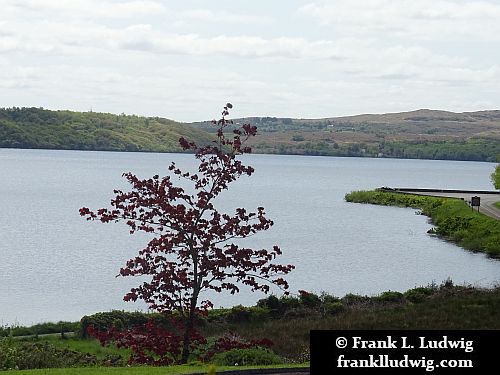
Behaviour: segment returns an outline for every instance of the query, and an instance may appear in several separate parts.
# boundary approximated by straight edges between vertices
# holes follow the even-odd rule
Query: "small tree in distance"
[[[99,220],[105,223],[113,221],[125,221],[130,228],[130,234],[140,231],[155,234],[153,238],[135,258],[129,260],[120,271],[121,276],[147,276],[151,278],[132,290],[124,297],[125,301],[143,300],[153,309],[163,313],[179,312],[184,324],[181,363],[186,363],[190,353],[190,339],[194,333],[195,316],[213,306],[209,300],[199,301],[200,293],[204,290],[239,292],[238,284],[248,285],[253,291],[269,292],[271,283],[285,290],[289,287],[283,276],[290,272],[295,266],[278,264],[273,261],[282,253],[277,245],[270,250],[243,247],[233,242],[269,229],[274,222],[267,218],[263,207],[258,207],[256,212],[248,212],[243,208],[237,208],[233,214],[219,212],[214,205],[215,198],[233,182],[243,175],[251,176],[254,171],[253,167],[243,165],[236,156],[251,152],[250,148],[244,145],[246,140],[256,135],[257,127],[246,124],[233,130],[230,138],[224,133],[225,128],[234,122],[226,119],[232,106],[229,102],[223,109],[221,119],[212,123],[217,127],[216,140],[210,145],[201,147],[183,138],[178,141],[184,150],[194,152],[199,162],[197,173],[183,172],[173,161],[168,170],[174,175],[193,184],[193,192],[188,192],[182,187],[175,185],[171,176],[140,179],[130,172],[123,175],[133,187],[129,192],[115,190],[116,197],[111,201],[111,209],[103,208],[94,212],[85,207],[80,209],[80,215],[90,220]]]

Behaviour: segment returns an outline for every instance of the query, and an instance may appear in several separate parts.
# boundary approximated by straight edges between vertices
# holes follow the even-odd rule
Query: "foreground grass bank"
[[[209,342],[228,333],[247,340],[267,338],[272,341],[271,351],[279,360],[274,367],[302,366],[309,361],[309,330],[319,329],[500,329],[500,287],[492,289],[481,289],[463,286],[455,286],[449,280],[438,286],[434,284],[426,287],[418,287],[404,292],[388,291],[376,296],[367,296],[348,294],[341,298],[325,294],[302,293],[299,297],[284,296],[280,298],[272,296],[262,300],[255,306],[250,307],[236,306],[230,309],[213,309],[199,327]],[[139,374],[146,373],[179,374],[205,371],[212,362],[220,369],[233,363],[217,363],[215,357],[205,363],[195,362],[191,365],[168,367],[168,372],[163,368],[139,367],[125,368],[129,354],[127,350],[101,346],[95,339],[82,337],[77,334],[73,337],[60,338],[60,335],[31,337],[0,337],[0,369],[65,368],[70,369],[38,371],[33,374],[92,374],[99,369],[99,373],[121,372],[113,368],[122,368],[122,373]],[[97,323],[126,326],[138,318],[138,313],[111,312],[94,314],[85,318]],[[258,362],[268,357],[253,355],[253,360],[258,361],[246,365],[259,366],[270,362]],[[245,362],[238,360],[240,369]],[[153,314],[144,314],[146,318]]]
[[[149,366],[133,367],[104,367],[82,368],[37,369],[31,370],[10,370],[2,372],[2,375],[64,375],[171,375],[194,374],[210,374],[215,368],[216,374],[225,371],[237,370],[254,369],[275,368],[278,366],[217,366],[196,364],[192,365],[181,365],[165,367],[153,367]],[[305,364],[300,366],[286,366],[287,368],[294,367],[309,367]]]
[[[457,199],[441,198],[395,193],[375,190],[377,191],[357,191],[349,193],[345,197],[346,201],[351,202],[403,207],[409,207],[422,210],[422,214],[430,217],[435,226],[430,232],[448,240],[452,241],[465,248],[474,251],[484,252],[493,257],[500,257],[500,221],[494,219],[479,213],[473,212],[465,202]]]

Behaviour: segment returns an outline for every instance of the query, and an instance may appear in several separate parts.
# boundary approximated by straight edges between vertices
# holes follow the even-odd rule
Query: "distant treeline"
[[[453,141],[431,142],[427,141],[419,142],[388,142],[380,144],[380,152],[387,156],[400,158],[423,159],[456,160],[483,161],[493,162],[497,161],[500,154],[500,142],[492,139],[472,139],[465,141]]]
[[[274,144],[263,142],[253,145],[256,153],[294,154],[327,156],[368,157],[383,157],[413,159],[450,160],[481,161],[494,162],[499,161],[500,151],[500,142],[489,139],[472,139],[465,141],[416,141],[382,142],[378,144],[355,143],[345,144],[339,144],[335,142],[327,142],[323,141],[315,142],[308,141],[295,144]]]
[[[14,108],[0,108],[0,147],[5,148],[54,149],[91,150],[124,151],[179,152],[178,139],[182,136],[195,140],[208,142],[210,138],[204,131],[194,129],[188,125],[161,118],[148,118],[131,115],[119,115],[89,112],[55,111],[46,110],[42,108]]]
[[[119,115],[89,112],[53,111],[40,108],[14,108],[0,108],[0,148],[57,149],[158,152],[181,152],[178,143],[179,138],[184,137],[202,144],[209,143],[213,137],[214,127],[209,123],[183,124],[159,117],[143,117],[132,115]],[[323,132],[329,121],[308,122],[304,120],[278,119],[270,117],[248,119],[258,126],[261,136],[252,147],[255,153],[369,157],[385,157],[419,159],[462,160],[496,162],[500,153],[500,141],[492,138],[469,138],[465,140],[417,141],[413,140],[356,142],[355,137],[363,133],[362,129],[353,133],[354,141],[337,142],[332,139],[307,140],[309,132]],[[286,134],[287,141],[273,142],[269,134]],[[300,133],[293,133],[293,129],[301,129]]]

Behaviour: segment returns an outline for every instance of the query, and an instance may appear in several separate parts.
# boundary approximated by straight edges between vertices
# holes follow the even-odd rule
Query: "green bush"
[[[232,308],[227,312],[226,317],[226,321],[232,323],[242,323],[247,322],[262,321],[269,318],[270,314],[268,308],[256,306],[252,307],[245,307],[241,305],[237,305]]]
[[[418,287],[409,290],[404,293],[404,297],[409,301],[414,303],[418,303],[423,302],[426,298],[434,293],[433,289],[424,287]]]
[[[15,368],[16,364],[15,360],[17,353],[16,349],[17,348],[13,347],[13,342],[12,338],[4,338],[0,340],[0,370],[5,370]]]
[[[300,303],[305,307],[312,309],[319,308],[322,302],[320,298],[320,297],[313,293],[301,291],[299,297]]]
[[[371,301],[370,297],[366,296],[356,295],[357,294],[347,293],[341,300],[343,304],[348,306],[353,305],[366,304],[371,302]]]
[[[297,298],[289,296],[283,296],[279,298],[273,295],[272,295],[267,298],[259,300],[257,303],[257,307],[268,309],[270,317],[277,318],[283,317],[286,312],[293,309],[299,308],[301,305],[301,301]]]
[[[323,304],[323,308],[325,316],[326,315],[333,315],[342,312],[344,309],[344,305],[339,301],[335,302],[327,302]]]
[[[96,356],[87,353],[83,353],[65,349],[60,349],[47,342],[29,341],[23,341],[16,339],[8,338],[0,339],[0,370],[15,369],[23,370],[28,369],[55,368],[93,366],[100,364],[124,365],[122,358],[107,358],[103,361],[98,361]]]
[[[252,348],[250,349],[234,349],[221,353],[215,355],[212,360],[214,364],[222,366],[232,366],[237,365],[241,366],[256,365],[270,365],[282,363],[282,360],[277,355],[266,349],[258,348]]]
[[[236,323],[249,322],[251,313],[250,312],[247,308],[241,305],[237,305],[237,306],[232,307],[227,316],[227,321],[232,323]]]
[[[394,291],[386,291],[375,297],[375,300],[379,302],[383,302],[400,303],[404,302],[404,296],[402,293]]]
[[[283,316],[283,318],[288,319],[312,317],[316,317],[319,315],[319,311],[304,307],[301,307],[297,308],[292,308],[294,309],[287,310]]]
[[[169,325],[170,323],[167,317],[161,314],[157,313],[128,312],[116,310],[112,310],[114,311],[98,313],[83,317],[80,322],[81,327],[80,334],[81,338],[87,338],[87,327],[92,326],[100,330],[106,330],[113,326],[121,329],[124,328],[130,328],[137,325],[143,325],[149,320],[153,319],[156,324],[160,324]]]
[[[323,304],[340,302],[340,298],[337,297],[326,293],[324,292],[322,292],[320,296],[321,301]]]
[[[10,335],[15,336],[35,336],[41,334],[52,334],[64,332],[80,332],[80,322],[69,322],[59,321],[61,322],[53,323],[48,322],[46,323],[40,323],[29,327],[23,326],[0,327],[0,337],[5,337]]]

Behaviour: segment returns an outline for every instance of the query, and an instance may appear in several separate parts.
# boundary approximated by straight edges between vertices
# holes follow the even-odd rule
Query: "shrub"
[[[80,322],[67,322],[59,321],[61,322],[53,323],[48,322],[46,323],[41,323],[28,327],[24,326],[0,327],[0,337],[5,337],[10,335],[15,336],[35,336],[39,334],[51,334],[65,332],[80,332]]]
[[[268,310],[269,315],[273,318],[278,318],[283,316],[287,311],[301,307],[301,301],[297,298],[289,296],[283,296],[279,298],[273,295],[272,295],[267,298],[259,300],[257,303],[257,307],[264,308]]]
[[[261,299],[257,302],[257,306],[259,307],[263,307],[267,308],[272,311],[275,311],[280,310],[281,306],[281,302],[279,298],[274,295],[270,295],[269,297],[262,299]]]
[[[448,289],[452,289],[454,286],[454,284],[451,278],[447,278],[447,279],[443,281],[441,285],[441,289],[445,288]]]
[[[355,305],[370,303],[371,299],[367,296],[355,295],[357,294],[348,293],[341,299],[343,304],[348,305],[346,306]]]
[[[418,303],[422,302],[429,296],[434,293],[433,289],[424,287],[418,287],[409,290],[404,293],[404,297],[409,301],[414,303]]]
[[[237,305],[237,306],[232,307],[227,316],[227,321],[233,323],[238,323],[249,322],[250,320],[251,312],[245,307],[241,305]]]
[[[343,303],[339,301],[337,302],[330,302],[324,303],[323,308],[324,314],[327,315],[333,315],[342,312],[344,309],[344,305],[342,304]]]
[[[499,253],[500,241],[500,234],[497,234],[488,239],[484,245],[484,248],[487,253],[491,255],[498,255],[500,252]]]
[[[239,365],[243,366],[252,365],[270,365],[282,363],[282,360],[277,355],[266,349],[260,348],[252,348],[248,349],[234,349],[221,353],[216,354],[213,358],[212,363],[223,366],[230,366]]]
[[[316,310],[312,310],[308,308],[302,307],[298,307],[300,308],[294,308],[287,311],[286,310],[285,314],[282,316],[287,319],[294,318],[316,317],[321,314]]]
[[[96,337],[102,345],[107,345],[113,343],[119,348],[129,348],[132,352],[128,362],[131,364],[164,365],[169,365],[181,361],[180,356],[184,342],[183,327],[181,323],[172,320],[168,326],[158,324],[153,320],[149,320],[147,323],[127,329],[118,329],[114,327],[101,331],[91,326],[88,329],[90,335]],[[189,339],[190,350],[193,350],[207,342],[194,328]]]
[[[340,302],[340,298],[334,296],[323,292],[320,296],[320,298],[323,304],[331,303]]]
[[[379,296],[375,297],[375,300],[379,302],[386,302],[399,303],[404,302],[404,296],[402,293],[394,291],[386,291],[379,295]]]
[[[117,365],[123,365],[121,358],[115,357],[108,357],[100,363],[94,355],[82,353],[65,349],[59,349],[49,343],[45,342],[19,341],[8,338],[6,339],[0,339],[0,370],[14,369],[18,369],[22,370],[27,369],[54,368],[73,367],[94,366],[98,364]]]
[[[268,339],[254,340],[249,341],[243,338],[237,334],[231,332],[227,332],[216,340],[212,345],[208,347],[203,357],[204,361],[212,359],[214,355],[236,349],[268,348],[273,346],[273,342]]]
[[[245,307],[241,305],[237,305],[230,309],[227,313],[226,318],[227,322],[232,323],[241,323],[259,321],[265,320],[269,317],[270,313],[268,309],[264,307],[255,306],[251,307]]]
[[[92,327],[100,331],[104,331],[114,327],[118,329],[128,329],[140,325],[146,324],[149,320],[153,320],[158,324],[169,324],[169,319],[164,315],[157,313],[128,312],[116,310],[109,312],[103,312],[83,317],[80,322],[81,329],[80,330],[80,334],[82,338],[87,338],[88,327]]]
[[[303,290],[299,290],[299,299],[302,305],[308,308],[313,308],[311,309],[317,308],[321,305],[322,301],[321,300],[317,295]]]

